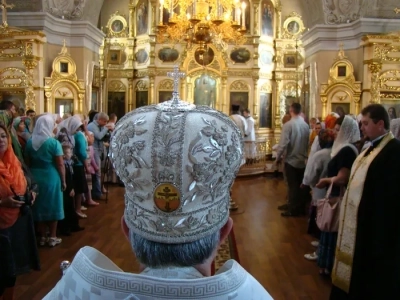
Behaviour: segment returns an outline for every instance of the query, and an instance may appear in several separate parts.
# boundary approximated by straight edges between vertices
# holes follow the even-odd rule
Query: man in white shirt
[[[240,167],[242,156],[242,134],[232,120],[222,113],[211,109],[198,108],[177,98],[154,106],[142,107],[127,114],[121,119],[113,133],[110,145],[110,155],[117,173],[125,185],[125,213],[121,220],[123,231],[131,244],[135,255],[142,267],[140,274],[125,273],[96,249],[87,246],[80,250],[60,281],[44,299],[137,299],[141,300],[164,299],[272,299],[266,290],[244,269],[234,260],[228,261],[211,277],[211,266],[219,246],[232,229],[233,222],[229,215],[229,190]]]
[[[231,109],[232,112],[230,117],[238,127],[242,134],[242,138],[244,138],[248,129],[247,128],[247,123],[245,119],[240,113],[240,106],[238,105],[233,105],[232,104]]]
[[[285,153],[285,172],[288,186],[289,198],[287,210],[281,214],[283,217],[297,216],[305,214],[305,210],[308,191],[300,188],[304,174],[306,163],[309,140],[309,127],[302,117],[300,116],[301,110],[301,105],[298,103],[293,103],[290,107],[289,113],[290,111],[291,119],[283,126],[277,153],[277,162],[279,163],[282,159],[283,154]]]
[[[255,140],[256,142],[255,131],[255,121],[250,114],[250,110],[248,108],[243,111],[243,115],[247,124],[247,131],[245,132],[244,143],[244,147],[245,157],[247,161],[253,160],[256,156],[256,147]]]

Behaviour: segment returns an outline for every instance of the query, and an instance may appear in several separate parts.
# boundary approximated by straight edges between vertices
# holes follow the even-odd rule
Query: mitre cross
[[[12,8],[15,6],[12,4],[8,4],[7,5],[6,0],[2,0],[0,6],[0,7],[2,10],[2,26],[4,27],[8,27],[7,18],[7,8],[13,9]]]
[[[167,76],[173,78],[174,83],[173,92],[172,104],[178,104],[179,100],[179,80],[185,76],[185,73],[183,72],[179,72],[179,67],[177,66],[175,66],[173,72],[167,72]]]

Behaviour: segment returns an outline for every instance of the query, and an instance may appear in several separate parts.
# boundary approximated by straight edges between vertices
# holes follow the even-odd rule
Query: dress
[[[25,152],[29,162],[32,175],[39,187],[39,194],[36,199],[35,203],[32,207],[34,219],[36,221],[55,221],[64,219],[63,202],[60,177],[55,164],[55,157],[64,155],[60,144],[55,138],[48,138],[36,152],[32,146],[32,138],[27,143]]]
[[[331,271],[333,267],[335,252],[337,238],[338,232],[321,232],[320,241],[318,251],[319,254],[317,263],[320,269],[325,269]],[[336,176],[341,168],[346,168],[351,170],[352,165],[357,156],[353,148],[349,146],[345,146],[331,159],[328,165],[328,169],[327,176],[329,178]],[[334,197],[340,196],[340,187],[336,186],[333,186],[331,196]]]
[[[228,260],[213,277],[205,277],[192,267],[180,268],[176,267],[153,269],[147,268],[140,274],[125,273],[104,255],[92,247],[85,247],[80,249],[66,273],[51,292],[45,296],[43,300],[58,299],[89,299],[93,300],[108,299],[142,300],[159,299],[203,299],[214,300],[227,299],[268,300],[272,299],[268,292],[244,269],[235,260]]]

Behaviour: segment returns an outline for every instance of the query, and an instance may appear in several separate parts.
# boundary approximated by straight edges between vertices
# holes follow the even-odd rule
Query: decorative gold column
[[[380,103],[380,84],[379,80],[380,72],[382,68],[382,64],[379,62],[371,62],[368,66],[369,70],[371,73],[371,86],[370,90],[371,98],[370,102],[373,103]]]
[[[131,3],[129,5],[129,38],[132,38],[134,35],[134,27],[133,29],[134,23],[134,14],[135,8],[131,1]]]
[[[128,99],[127,112],[129,112],[133,110],[133,80],[131,77],[128,81]]]
[[[46,99],[45,104],[45,110],[43,111],[47,112],[51,112],[52,110],[50,109],[52,109],[51,105],[52,101],[52,93],[50,92],[46,92],[45,95]]]
[[[275,95],[276,99],[275,104],[275,130],[280,130],[281,128],[281,120],[282,118],[280,114],[280,91],[281,79],[276,79],[275,86]]]
[[[276,38],[280,39],[281,37],[281,21],[282,7],[280,4],[279,6],[275,8],[276,18],[275,26],[276,32]]]
[[[252,15],[257,16],[254,18],[254,22],[253,27],[254,25],[253,33],[255,36],[259,36],[260,34],[260,29],[259,31],[260,26],[259,25],[259,10],[260,2],[258,1],[254,1],[253,4],[253,10],[254,14]]]
[[[225,113],[230,114],[229,108],[227,106],[227,102],[226,104],[227,98],[227,79],[226,77],[222,77],[221,80],[221,86],[222,84],[221,91],[221,96],[222,100],[219,105],[221,106],[216,108],[219,110]]]
[[[252,112],[253,118],[255,121],[255,128],[258,128],[259,119],[258,112],[259,92],[258,94],[258,78],[253,78],[253,83],[254,81],[253,88],[254,93],[253,96],[253,110]]]
[[[328,113],[327,108],[327,97],[321,97],[322,107],[322,115],[324,119],[326,117]]]
[[[156,101],[155,92],[155,77],[153,76],[149,76],[149,90],[150,104],[156,104],[155,99]]]
[[[28,82],[27,86],[25,90],[26,96],[25,101],[25,105],[26,109],[32,109],[36,111],[36,105],[34,87],[34,70],[37,66],[40,59],[39,57],[33,55],[33,40],[31,40],[25,44],[25,54],[23,58],[22,62],[26,69],[26,71]]]

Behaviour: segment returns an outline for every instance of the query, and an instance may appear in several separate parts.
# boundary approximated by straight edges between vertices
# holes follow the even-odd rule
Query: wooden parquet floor
[[[274,299],[304,300],[309,299],[321,300],[328,299],[331,285],[330,281],[319,276],[316,263],[305,260],[302,255],[315,250],[310,244],[312,238],[306,234],[307,222],[306,217],[296,218],[282,218],[276,206],[283,203],[286,193],[285,187],[282,179],[258,176],[257,177],[238,178],[234,184],[232,196],[243,212],[233,215],[235,234],[241,264],[249,272],[267,289]],[[100,206],[91,208],[87,210],[88,219],[80,222],[86,229],[69,237],[63,237],[63,243],[54,248],[40,248],[42,270],[18,277],[16,289],[16,299],[41,299],[56,283],[60,277],[59,263],[63,260],[71,260],[79,248],[86,245],[92,246],[100,250],[124,270],[130,272],[138,272],[138,266],[129,244],[125,239],[120,229],[120,219],[123,213],[123,197],[124,189],[113,185],[110,189],[108,205],[102,202]]]

